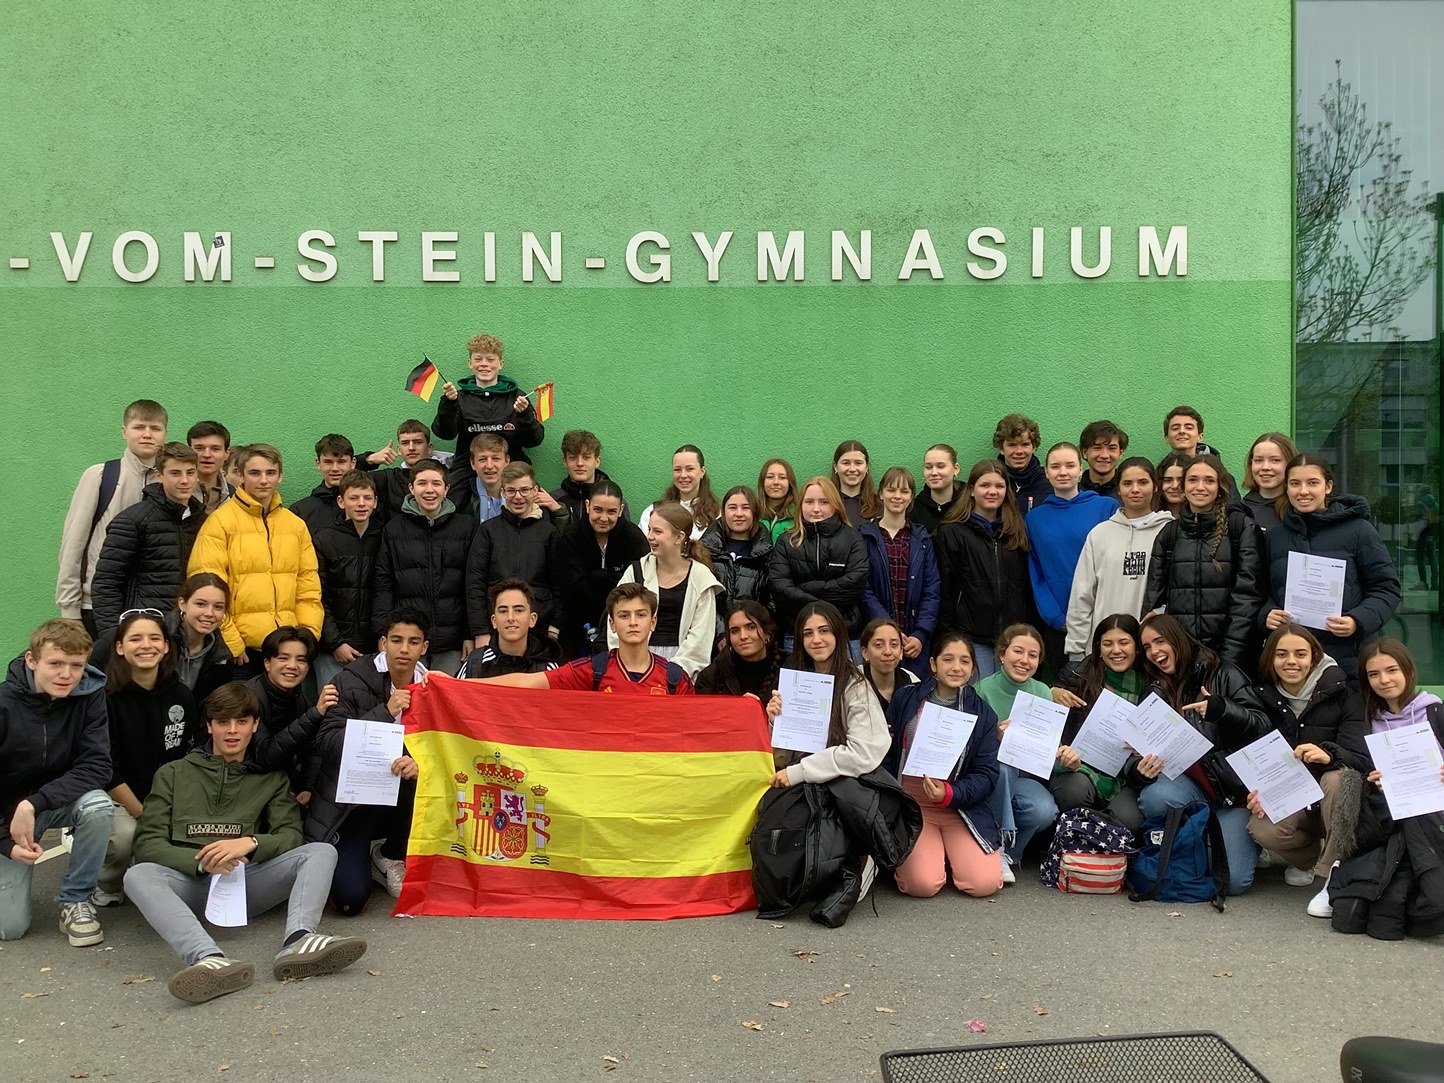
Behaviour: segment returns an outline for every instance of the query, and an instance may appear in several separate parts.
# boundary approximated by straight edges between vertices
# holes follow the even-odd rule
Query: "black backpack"
[[[593,655],[591,662],[593,680],[592,691],[599,691],[605,672],[610,660],[611,651]],[[682,668],[671,661],[666,661],[667,695],[674,695],[686,672]]]

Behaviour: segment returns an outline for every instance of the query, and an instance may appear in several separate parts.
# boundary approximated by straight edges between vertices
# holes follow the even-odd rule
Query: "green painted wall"
[[[753,479],[766,454],[785,452],[802,473],[823,469],[838,439],[863,437],[879,470],[947,439],[968,463],[985,453],[996,417],[1019,408],[1041,420],[1045,442],[1075,438],[1086,420],[1110,415],[1135,434],[1135,449],[1161,455],[1160,416],[1179,400],[1202,408],[1211,440],[1238,458],[1257,432],[1291,422],[1291,2],[1104,0],[1089,5],[877,3],[540,5],[524,3],[299,5],[266,0],[178,16],[168,5],[20,0],[0,51],[0,335],[7,378],[0,423],[7,458],[0,537],[8,584],[0,631],[11,642],[51,610],[55,543],[72,484],[84,465],[116,453],[120,408],[136,396],[158,397],[171,410],[173,435],[204,415],[224,419],[240,440],[273,440],[287,453],[286,496],[314,485],[310,443],[331,429],[378,447],[401,418],[431,413],[398,386],[424,350],[453,378],[464,374],[464,340],[484,329],[506,340],[508,371],[522,384],[556,381],[558,412],[538,461],[554,482],[564,428],[590,427],[604,439],[606,464],[640,506],[667,482],[669,451],[684,440],[704,446],[718,487]],[[1138,225],[1190,227],[1187,278],[1137,278]],[[756,231],[806,230],[805,281],[757,283]],[[234,281],[183,283],[183,231],[230,232]],[[623,267],[628,238],[650,228],[672,239],[673,282],[641,286]],[[830,282],[830,230],[873,230],[874,280]],[[520,231],[563,232],[563,282],[521,283]],[[160,268],[146,284],[123,284],[110,264],[113,241],[132,228],[156,237]],[[1089,282],[1069,271],[1068,229],[1114,227],[1113,269]],[[421,231],[458,230],[460,284],[421,283]],[[980,225],[1002,229],[1010,268],[994,282],[968,276],[966,234]],[[320,285],[298,276],[297,236],[312,228],[335,234],[338,277]],[[930,229],[946,278],[896,281],[911,234]],[[78,283],[66,283],[48,234],[60,230],[72,249],[83,229],[95,235]],[[737,232],[714,285],[689,234]],[[364,229],[396,230],[384,283],[372,283]],[[1030,278],[1030,229],[1046,228],[1045,276]],[[483,231],[496,232],[497,282],[482,282]]]

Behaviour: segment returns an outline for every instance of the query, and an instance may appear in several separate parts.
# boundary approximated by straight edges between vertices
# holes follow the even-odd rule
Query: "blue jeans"
[[[999,763],[999,779],[988,802],[1001,831],[1014,833],[1013,842],[1006,848],[1009,859],[1015,864],[1019,862],[1027,845],[1037,833],[1055,822],[1059,814],[1057,805],[1047,786],[1030,777],[1023,776],[1011,765]]]
[[[1229,895],[1241,895],[1252,886],[1259,847],[1247,831],[1251,813],[1244,807],[1228,808],[1214,805],[1221,827],[1229,870],[1228,889]],[[1173,780],[1160,777],[1140,791],[1138,803],[1145,817],[1164,816],[1169,808],[1183,807],[1195,802],[1207,802],[1207,796],[1200,786],[1184,774]]]
[[[59,890],[57,902],[68,903],[88,900],[95,890],[111,834],[114,805],[110,797],[102,790],[93,790],[85,793],[71,804],[36,815],[35,835],[37,839],[47,830],[57,827],[73,827],[73,836],[67,871]],[[0,940],[17,940],[25,934],[31,923],[31,885],[34,866],[5,857],[0,857]]]
[[[996,672],[997,668],[994,645],[973,641],[972,645],[975,656],[974,674],[970,683],[974,684]]]

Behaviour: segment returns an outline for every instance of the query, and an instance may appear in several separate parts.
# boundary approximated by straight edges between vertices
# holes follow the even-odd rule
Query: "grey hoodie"
[[[1126,613],[1138,617],[1144,601],[1148,566],[1157,534],[1174,518],[1169,512],[1159,510],[1130,521],[1121,509],[1088,532],[1074,575],[1066,619],[1065,652],[1070,660],[1080,661],[1088,655],[1095,627],[1106,617],[1118,613]]]
[[[1304,683],[1297,694],[1289,694],[1280,682],[1275,682],[1275,687],[1291,708],[1296,718],[1302,718],[1318,683],[1325,670],[1329,667],[1337,665],[1336,661],[1325,653],[1308,675]]]

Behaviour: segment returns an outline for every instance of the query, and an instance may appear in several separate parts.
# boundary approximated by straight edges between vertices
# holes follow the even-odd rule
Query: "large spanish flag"
[[[657,919],[725,914],[754,908],[747,838],[774,767],[764,712],[755,699],[718,696],[677,697],[515,689],[435,677],[415,688],[405,717],[407,750],[420,767],[405,883],[395,912],[400,915],[493,916],[547,918]]]

